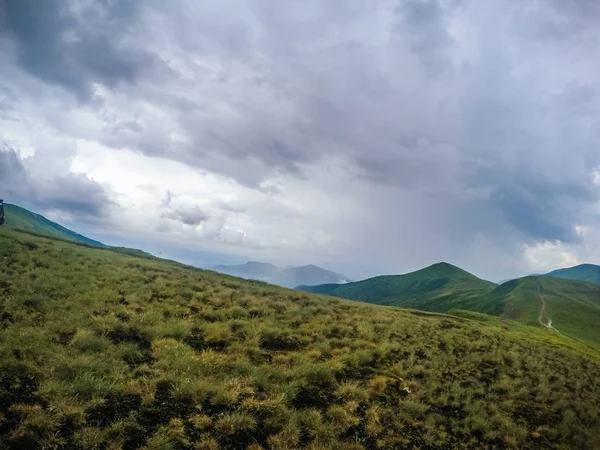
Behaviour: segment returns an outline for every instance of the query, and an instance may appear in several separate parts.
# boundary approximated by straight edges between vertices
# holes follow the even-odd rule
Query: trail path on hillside
[[[539,323],[544,327],[558,331],[552,325],[552,320],[546,311],[546,300],[542,290],[541,282],[538,282],[538,293],[540,297],[541,302],[541,306],[540,313],[538,319]]]

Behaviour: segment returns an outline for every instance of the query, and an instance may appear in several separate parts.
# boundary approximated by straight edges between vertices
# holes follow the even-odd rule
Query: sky
[[[201,266],[252,259],[283,264],[319,264],[357,279],[384,273],[402,273],[444,260],[493,281],[587,262],[600,263],[600,3],[588,0],[552,0],[524,2],[513,0],[308,0],[304,2],[195,0],[0,0],[0,196],[108,244],[132,246]]]

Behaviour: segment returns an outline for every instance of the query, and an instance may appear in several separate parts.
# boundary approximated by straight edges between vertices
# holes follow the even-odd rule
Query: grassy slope
[[[504,310],[498,315],[521,322],[528,325],[539,326],[539,318],[541,306],[540,289],[545,298],[547,315],[552,319],[553,326],[560,332],[600,349],[600,287],[595,284],[572,280],[558,279],[544,276],[540,277],[533,276],[507,282],[495,289],[482,301],[481,312],[497,314],[496,307],[500,302],[504,302]]]
[[[574,267],[556,270],[545,275],[551,277],[567,279],[576,280],[600,284],[600,266],[591,264],[582,264]]]
[[[458,317],[381,307],[292,291],[212,273],[153,258],[137,258],[107,249],[97,249],[30,235],[3,228],[0,237],[0,448],[116,448],[177,449],[298,448],[359,450],[369,448],[599,448],[600,420],[598,409],[600,368],[599,355],[564,337],[547,330],[523,333],[523,325],[458,311]]]
[[[3,226],[14,229],[21,230],[82,243],[98,247],[104,247],[104,244],[81,235],[51,221],[42,216],[15,205],[5,203],[4,206],[6,218],[6,222]]]
[[[486,293],[494,287],[494,283],[482,280],[459,268],[446,263],[438,263],[423,269],[403,275],[381,276],[357,282],[338,285],[326,285],[311,287],[304,286],[300,289],[310,292],[337,296],[353,300],[357,300],[384,305],[399,306],[437,312],[446,312],[454,308],[469,309]]]

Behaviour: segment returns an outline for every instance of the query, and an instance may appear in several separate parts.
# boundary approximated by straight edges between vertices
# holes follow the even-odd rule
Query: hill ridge
[[[550,272],[544,275],[550,277],[575,280],[590,282],[600,284],[600,266],[589,263],[584,263],[571,267],[558,269]]]
[[[76,242],[82,243],[96,247],[107,247],[106,245],[98,241],[89,238],[48,219],[41,214],[35,213],[17,205],[4,202],[5,217],[5,223],[3,227],[24,231],[33,232],[39,234],[63,239]]]

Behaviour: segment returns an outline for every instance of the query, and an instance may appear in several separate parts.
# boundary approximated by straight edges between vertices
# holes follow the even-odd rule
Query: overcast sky
[[[357,278],[382,273],[401,273],[444,260],[492,280],[586,262],[600,263],[600,2],[590,0],[504,1],[486,0],[308,0],[303,2],[214,0],[0,0],[0,196],[105,242],[135,246],[200,264],[216,261],[255,259],[287,264],[318,263]]]

